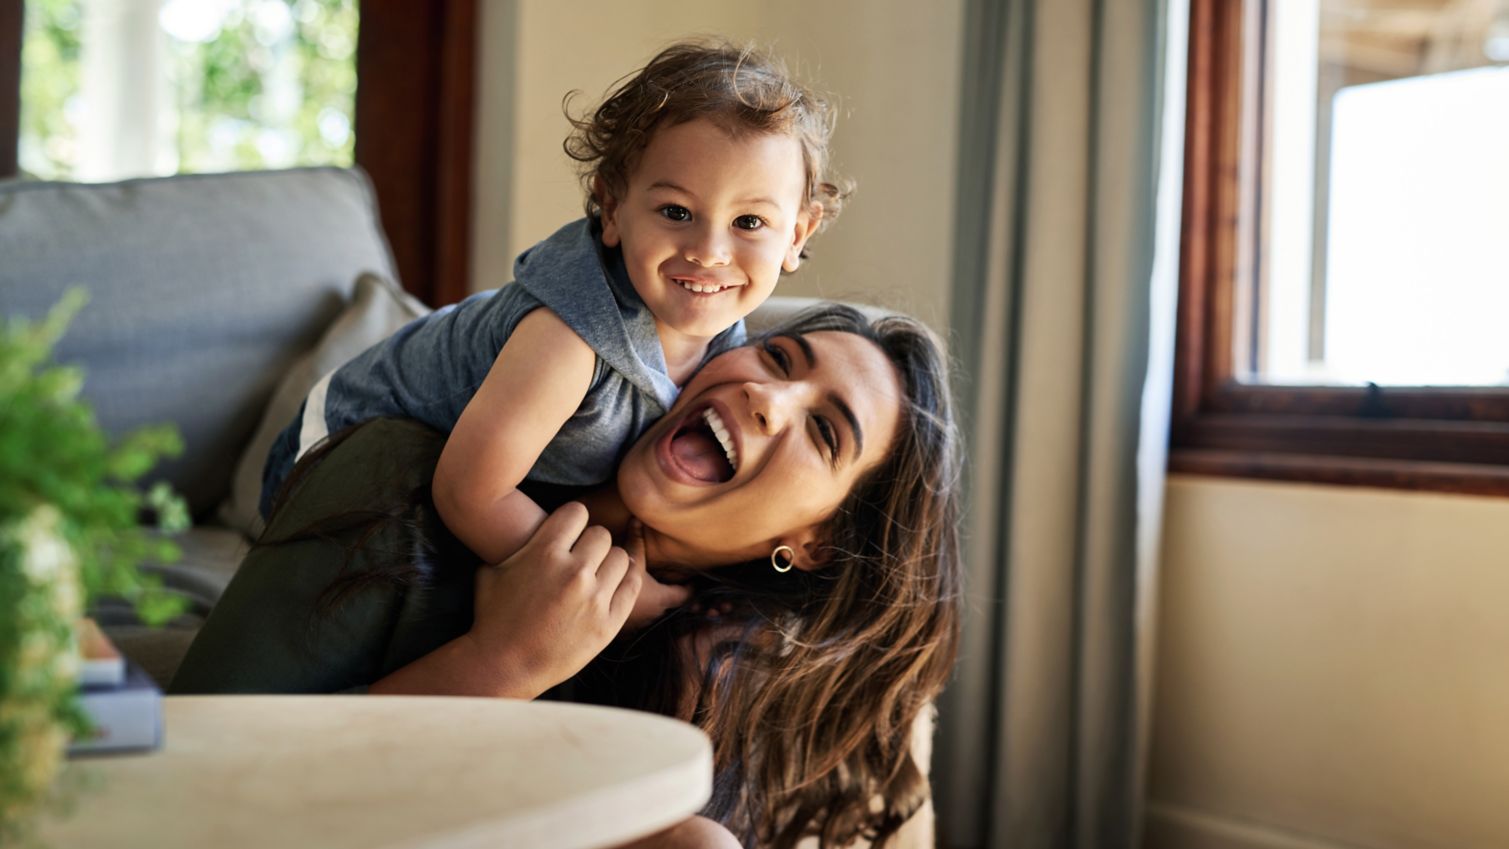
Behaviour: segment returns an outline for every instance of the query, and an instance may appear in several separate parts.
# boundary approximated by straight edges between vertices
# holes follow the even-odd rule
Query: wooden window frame
[[[1250,345],[1250,329],[1233,327],[1234,306],[1251,295],[1260,234],[1254,217],[1263,162],[1257,107],[1262,101],[1262,24],[1266,16],[1264,0],[1191,0],[1181,273],[1169,468],[1171,472],[1488,495],[1509,495],[1509,390],[1418,387],[1298,387],[1246,384],[1234,378],[1236,344]]]
[[[477,16],[477,0],[361,0],[356,60],[358,80],[355,114],[355,162],[369,174],[376,190],[383,227],[392,248],[400,280],[409,291],[434,307],[459,300],[469,293]],[[0,0],[0,180],[17,174],[23,0]]]

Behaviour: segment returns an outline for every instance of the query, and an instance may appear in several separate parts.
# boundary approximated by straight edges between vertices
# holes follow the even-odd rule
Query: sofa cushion
[[[358,273],[367,270],[393,277],[393,261],[380,227],[374,194],[364,174],[352,169],[310,168],[284,171],[182,176],[100,184],[0,182],[0,314],[38,317],[72,287],[86,288],[91,297],[56,350],[60,361],[85,368],[84,392],[107,431],[115,435],[148,423],[173,422],[187,442],[183,457],[160,464],[153,476],[170,481],[186,498],[198,518],[225,498],[235,462],[261,416],[274,386],[297,357],[309,349],[347,300]]]
[[[408,322],[430,312],[429,308],[386,278],[373,274],[362,274],[356,282],[352,301],[331,324],[313,350],[301,357],[282,378],[262,416],[256,431],[237,462],[230,494],[218,511],[220,522],[254,537],[260,534],[263,524],[258,511],[263,469],[269,451],[277,436],[292,419],[305,397],[319,379],[388,336]]]

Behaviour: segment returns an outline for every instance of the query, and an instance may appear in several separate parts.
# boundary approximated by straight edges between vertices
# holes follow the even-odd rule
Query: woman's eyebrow
[[[843,398],[836,393],[829,393],[829,399],[849,425],[853,436],[853,443],[852,458],[856,461],[862,456],[863,444],[863,433],[858,419],[851,408]]]
[[[798,346],[806,361],[809,370],[817,365],[817,360],[814,349],[810,342],[801,335],[793,333],[778,334],[778,337],[788,339]]]
[[[828,399],[848,424],[853,436],[853,446],[852,455],[855,460],[862,456],[863,444],[863,430],[857,417],[846,400],[835,392],[829,392]],[[779,337],[791,340],[801,352],[810,370],[816,367],[818,361],[814,348],[805,337],[797,334],[778,334]]]

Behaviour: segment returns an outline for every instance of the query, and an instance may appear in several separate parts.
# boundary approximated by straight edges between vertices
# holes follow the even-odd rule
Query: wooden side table
[[[612,846],[660,830],[700,810],[711,792],[711,747],[704,733],[689,724],[645,713],[560,703],[442,697],[324,696],[185,696],[165,698],[165,746],[152,754],[73,760],[64,771],[88,773],[73,812],[66,817],[48,816],[39,825],[43,845],[76,849],[143,847],[218,849],[281,847],[369,848],[552,847],[583,849]]]

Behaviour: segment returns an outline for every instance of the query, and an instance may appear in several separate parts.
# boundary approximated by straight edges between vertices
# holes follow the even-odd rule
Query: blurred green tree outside
[[[358,23],[357,0],[167,0],[157,5],[163,50],[158,59],[167,77],[176,118],[172,133],[177,172],[238,170],[326,164],[351,165],[354,148],[355,49]],[[89,108],[81,91],[85,20],[90,0],[27,0],[22,54],[20,161],[21,171],[43,179],[77,179],[82,113]]]

